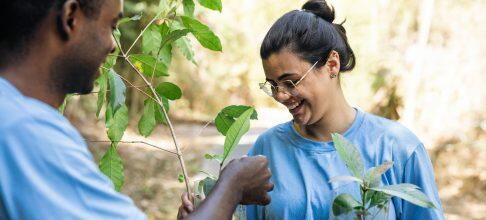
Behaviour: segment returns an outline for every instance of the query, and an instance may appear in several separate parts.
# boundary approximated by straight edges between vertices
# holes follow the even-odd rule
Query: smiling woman
[[[420,140],[410,131],[400,124],[365,112],[348,104],[341,88],[339,74],[353,69],[356,62],[355,55],[348,42],[344,25],[334,23],[334,8],[329,6],[322,0],[310,0],[304,4],[301,10],[290,11],[277,20],[269,30],[262,43],[260,52],[266,79],[260,86],[263,91],[288,108],[293,117],[292,121],[273,127],[259,137],[248,155],[265,155],[269,160],[269,166],[273,174],[272,178],[275,188],[271,193],[272,203],[267,206],[247,206],[247,219],[328,219],[333,194],[346,192],[358,199],[359,193],[357,186],[348,185],[345,187],[328,181],[334,176],[349,175],[349,171],[337,152],[331,138],[331,133],[340,133],[358,147],[366,169],[388,161],[394,161],[395,166],[384,174],[380,184],[387,185],[402,183],[411,183],[417,185],[434,203],[437,209],[425,209],[394,197],[389,213],[388,219],[442,219],[443,216],[430,160]]]

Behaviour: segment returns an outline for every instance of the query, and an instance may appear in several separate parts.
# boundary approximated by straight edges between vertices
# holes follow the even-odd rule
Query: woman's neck
[[[338,133],[342,134],[348,130],[351,126],[356,116],[356,110],[349,105],[343,97],[342,102],[333,103],[320,120],[310,125],[302,125],[294,124],[297,131],[303,136],[310,139],[318,141],[322,141],[326,142],[332,140],[331,135],[333,133]]]

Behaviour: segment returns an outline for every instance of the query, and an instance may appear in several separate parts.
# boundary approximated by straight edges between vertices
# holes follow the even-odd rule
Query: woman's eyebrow
[[[298,75],[297,73],[286,73],[282,74],[280,77],[279,76],[277,80],[280,81],[283,79],[284,79],[291,76]]]
[[[299,74],[296,73],[285,73],[283,74],[279,77],[278,77],[277,81],[281,81],[281,80],[286,78],[289,77],[294,76]],[[276,82],[272,79],[266,78],[266,81],[272,82]]]

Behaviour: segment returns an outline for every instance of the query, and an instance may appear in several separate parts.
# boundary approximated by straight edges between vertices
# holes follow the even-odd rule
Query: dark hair
[[[25,51],[24,47],[28,44],[51,9],[61,10],[66,0],[3,0],[0,4],[0,29],[2,33],[0,35],[0,65],[3,66],[7,60],[11,60],[12,56],[15,56]],[[95,18],[99,15],[99,11],[101,4],[104,0],[78,0],[81,10],[89,17]]]
[[[324,0],[309,0],[302,6],[302,10],[294,10],[287,13],[277,20],[270,29],[264,39],[260,49],[260,55],[262,59],[266,59],[271,55],[284,49],[288,49],[297,54],[302,58],[312,64],[320,60],[317,66],[323,66],[331,50],[335,50],[339,54],[341,66],[340,71],[349,71],[353,69],[355,65],[355,56],[353,51],[349,45],[346,35],[346,31],[342,24],[331,23],[335,20],[335,12],[333,7],[329,7]]]

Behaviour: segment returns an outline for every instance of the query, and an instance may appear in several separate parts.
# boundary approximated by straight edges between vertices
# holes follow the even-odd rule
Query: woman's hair
[[[320,60],[317,66],[319,67],[325,64],[331,50],[335,50],[339,54],[340,62],[340,72],[349,71],[353,69],[355,65],[355,56],[353,51],[349,45],[346,35],[346,31],[342,24],[331,23],[335,20],[335,12],[333,7],[329,7],[324,0],[309,0],[302,6],[302,10],[294,10],[287,13],[277,20],[270,29],[263,40],[260,50],[261,59],[266,59],[271,55],[284,49],[288,49],[302,58],[312,64]]]

